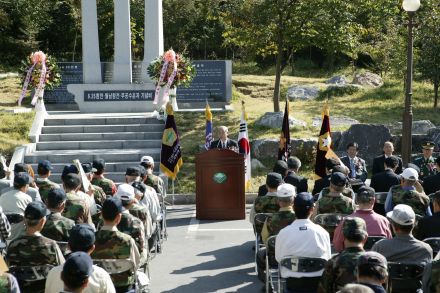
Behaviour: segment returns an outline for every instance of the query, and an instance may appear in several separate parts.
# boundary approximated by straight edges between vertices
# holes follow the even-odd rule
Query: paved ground
[[[195,205],[186,205],[184,206],[173,206],[168,208],[168,231],[169,237],[164,246],[164,252],[156,257],[151,264],[151,292],[155,293],[162,292],[170,292],[174,293],[183,292],[257,292],[263,287],[255,275],[254,264],[254,257],[252,249],[254,238],[251,225],[248,220],[228,221],[199,221],[195,219]]]

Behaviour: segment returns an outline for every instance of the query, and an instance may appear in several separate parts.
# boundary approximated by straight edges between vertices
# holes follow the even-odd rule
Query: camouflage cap
[[[343,229],[342,227],[344,237],[349,238],[353,238],[359,236],[368,236],[367,230],[366,227],[366,223],[362,218],[356,217],[347,217],[346,219],[345,217],[343,224]]]
[[[357,266],[367,266],[374,267],[378,266],[387,269],[387,261],[385,257],[381,254],[377,252],[373,251],[368,251],[359,256],[359,257],[357,261]]]

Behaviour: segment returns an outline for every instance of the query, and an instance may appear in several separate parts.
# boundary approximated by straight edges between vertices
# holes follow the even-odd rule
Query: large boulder
[[[330,119],[330,125],[331,127],[340,126],[350,126],[354,124],[359,124],[359,121],[355,119],[345,116],[331,116]],[[316,127],[321,127],[322,123],[322,117],[313,117],[312,120],[312,125]]]
[[[361,73],[356,73],[352,82],[354,84],[356,84],[365,87],[374,88],[378,88],[382,86],[383,86],[383,80],[379,75],[369,72],[365,72]]]
[[[252,158],[251,161],[251,170],[254,171],[261,170],[266,168],[260,161],[254,158]]]
[[[284,116],[284,112],[267,112],[255,122],[256,125],[268,127],[270,128],[281,129]],[[289,123],[290,127],[300,127],[302,128],[307,126],[306,122],[303,121],[289,116]]]
[[[315,99],[319,94],[320,89],[316,86],[306,85],[295,85],[289,87],[286,95],[289,100],[293,100],[297,99],[302,100],[308,100]]]
[[[326,81],[327,84],[340,85],[346,85],[348,83],[346,77],[343,75],[337,75],[339,76],[335,76]]]
[[[276,160],[278,156],[279,144],[279,138],[275,139],[259,139],[251,141],[251,157],[259,160],[266,159],[272,159]],[[291,155],[296,156],[304,163],[308,163],[312,162],[315,156],[315,151],[317,143],[317,139],[313,138],[311,139],[291,139]]]
[[[418,121],[413,121],[412,124],[412,134],[417,134],[426,135],[431,129],[435,129],[435,126],[431,121],[427,120],[420,120]],[[394,133],[401,133],[402,131],[402,122],[397,122],[387,126],[389,127],[391,132]]]
[[[357,142],[359,145],[359,156],[363,158],[367,161],[367,164],[371,164],[374,157],[378,155],[382,152],[384,142],[388,141],[392,138],[390,131],[387,127],[383,125],[365,124],[353,124],[348,130],[343,132],[340,140],[336,149],[338,151],[342,152],[346,150],[346,146],[351,142]]]
[[[436,127],[438,128],[433,128],[428,131],[428,135],[431,141],[432,140],[435,144],[436,142],[437,147],[436,149],[440,148],[440,127]]]

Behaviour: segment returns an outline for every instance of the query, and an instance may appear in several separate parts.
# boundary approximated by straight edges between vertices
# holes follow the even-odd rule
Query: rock
[[[332,149],[337,149],[340,143],[341,138],[342,136],[342,132],[340,131],[333,131],[331,132],[332,142]]]
[[[256,125],[263,126],[271,128],[277,128],[281,129],[282,124],[284,115],[284,112],[267,112],[255,122]],[[289,123],[290,127],[300,127],[302,128],[307,126],[307,123],[301,120],[293,118],[294,117],[289,117]]]
[[[260,139],[251,141],[251,157],[259,160],[264,159],[271,159],[276,160],[278,155],[279,143],[279,138],[275,139]],[[309,163],[313,161],[315,157],[315,151],[317,143],[317,138],[313,138],[311,139],[291,139],[291,155],[297,156],[303,163]]]
[[[352,84],[355,84],[360,85],[364,87],[377,88],[383,86],[383,80],[379,75],[369,72],[362,72],[364,73],[359,73],[355,74]]]
[[[327,84],[344,85],[346,85],[348,83],[346,77],[343,75],[338,75],[340,76],[335,76],[326,81]]]
[[[251,161],[251,170],[253,171],[262,170],[260,169],[265,169],[266,167],[258,160],[254,158]]]
[[[331,127],[338,126],[350,126],[354,124],[359,124],[359,121],[356,120],[352,118],[345,116],[331,116],[330,119],[330,125]],[[322,117],[313,117],[312,120],[312,125],[316,127],[321,127],[322,121]]]
[[[286,95],[289,100],[299,99],[300,100],[308,100],[315,99],[319,94],[320,89],[316,86],[304,85],[295,85],[289,87]]]
[[[428,136],[435,144],[436,142],[437,147],[436,149],[440,148],[440,127],[436,127],[438,128],[433,128],[428,131]]]
[[[434,129],[435,129],[435,126],[431,121],[427,120],[420,120],[418,121],[413,121],[412,124],[412,134],[428,134],[429,130]],[[389,127],[391,132],[394,133],[401,133],[402,131],[402,122],[397,122],[392,124],[391,124],[387,127]]]
[[[291,139],[291,155],[299,158],[303,164],[307,164],[311,163],[315,161],[316,153],[316,147],[318,142],[318,138],[309,138],[305,139]]]
[[[351,142],[357,142],[359,145],[359,156],[366,160],[367,165],[371,164],[374,157],[382,153],[383,146],[384,142],[391,139],[391,135],[390,131],[387,127],[383,125],[365,124],[353,124],[348,130],[343,132],[339,143],[336,150],[341,152],[346,150],[347,144]]]
[[[278,138],[276,139],[259,139],[251,141],[251,157],[260,160],[266,158],[276,159],[278,155],[279,144],[279,140]]]

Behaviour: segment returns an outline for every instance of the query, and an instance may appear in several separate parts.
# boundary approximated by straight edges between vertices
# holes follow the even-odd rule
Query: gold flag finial
[[[175,114],[173,112],[173,108],[171,102],[168,102],[166,106],[166,111],[167,115],[171,115]]]

